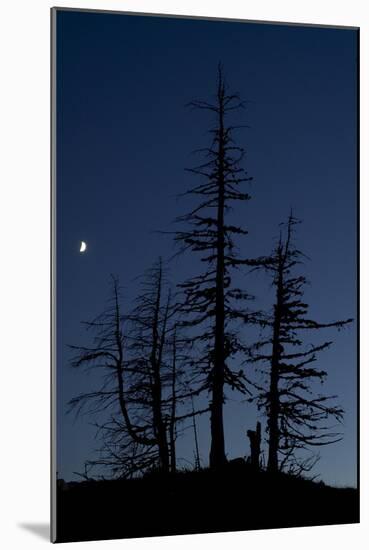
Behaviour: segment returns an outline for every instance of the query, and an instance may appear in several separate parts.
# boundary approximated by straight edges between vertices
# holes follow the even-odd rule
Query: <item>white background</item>
[[[49,182],[49,9],[53,4],[47,0],[8,0],[2,3],[0,17],[0,309],[0,545],[8,550],[15,548],[32,550],[46,544],[49,515]],[[185,0],[72,1],[56,4],[61,6],[238,18],[262,20],[361,26],[361,244],[361,338],[361,479],[362,521],[360,525],[220,534],[102,542],[78,543],[81,548],[125,547],[129,550],[140,550],[144,548],[187,548],[189,543],[196,550],[205,546],[220,547],[231,545],[235,548],[311,549],[314,545],[318,548],[366,548],[369,540],[369,376],[367,372],[369,329],[367,310],[369,306],[368,287],[368,249],[366,241],[369,235],[368,190],[368,97],[369,19],[365,0],[257,0],[231,0],[216,3],[212,0]]]

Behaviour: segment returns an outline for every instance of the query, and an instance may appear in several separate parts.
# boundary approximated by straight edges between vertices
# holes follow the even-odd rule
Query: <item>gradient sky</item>
[[[67,400],[92,386],[95,379],[70,369],[68,344],[89,343],[80,321],[90,319],[103,310],[108,294],[109,273],[119,274],[124,291],[124,305],[129,307],[138,287],[135,279],[161,255],[167,258],[175,251],[170,237],[157,235],[154,230],[172,230],[172,218],[187,211],[190,204],[176,196],[198,181],[183,169],[198,162],[192,151],[207,144],[207,131],[212,120],[207,113],[190,111],[185,105],[193,98],[210,99],[214,90],[218,60],[223,63],[229,86],[249,102],[241,121],[250,126],[239,134],[238,142],[247,148],[246,169],[255,178],[249,189],[253,199],[236,209],[232,220],[248,228],[250,234],[242,240],[242,255],[252,257],[270,252],[280,222],[285,220],[291,208],[302,221],[296,242],[310,259],[303,268],[311,283],[306,291],[311,317],[323,322],[356,316],[356,263],[357,35],[355,30],[122,15],[60,10],[57,14],[57,317],[58,472],[63,479],[72,480],[98,445],[88,417],[77,419],[65,413]],[[337,485],[356,485],[356,324],[341,332],[324,332],[319,339],[336,341],[330,350],[320,355],[319,366],[328,372],[325,392],[336,395],[346,411],[343,442],[321,449],[321,459],[315,470],[324,481]],[[252,405],[238,403],[242,396],[232,395],[225,408],[226,450],[230,458],[250,453],[245,431],[255,426],[257,415]],[[242,276],[241,284],[257,296],[261,305],[270,304],[270,282],[262,275]],[[187,256],[172,263],[172,278],[175,283],[197,271],[198,257]],[[198,422],[201,458],[207,463],[209,446],[209,419],[205,416]],[[188,460],[193,460],[193,440],[188,434],[179,444],[179,455]],[[79,254],[79,241],[87,241],[87,253]]]

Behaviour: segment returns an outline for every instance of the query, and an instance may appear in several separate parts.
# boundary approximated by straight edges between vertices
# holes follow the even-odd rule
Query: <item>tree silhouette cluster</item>
[[[189,278],[178,282],[175,291],[168,283],[163,261],[159,260],[143,277],[140,292],[131,311],[122,311],[118,278],[112,278],[111,300],[106,310],[85,327],[94,333],[91,347],[74,346],[73,367],[100,371],[101,386],[95,391],[82,393],[71,400],[70,406],[78,412],[85,411],[103,419],[95,424],[103,443],[98,458],[88,462],[89,466],[100,466],[120,477],[135,476],[154,469],[164,473],[176,472],[178,461],[176,442],[185,429],[192,428],[194,436],[195,469],[201,468],[196,420],[201,413],[210,415],[210,442],[209,465],[214,471],[223,468],[227,462],[223,416],[228,391],[233,390],[255,402],[265,415],[268,452],[267,468],[272,472],[284,470],[298,475],[312,468],[316,459],[302,452],[337,441],[341,436],[330,422],[340,423],[344,412],[335,402],[335,396],[322,395],[315,387],[317,382],[323,382],[328,373],[314,366],[320,353],[332,346],[332,340],[308,346],[307,333],[329,328],[341,329],[353,319],[323,323],[310,319],[304,297],[305,277],[302,273],[304,254],[295,246],[294,229],[298,221],[292,214],[281,231],[279,241],[270,255],[252,258],[241,255],[242,243],[249,233],[245,227],[232,223],[232,212],[237,206],[250,201],[249,186],[252,179],[244,168],[245,150],[237,144],[235,133],[245,125],[233,121],[245,106],[238,94],[230,93],[219,65],[216,91],[213,101],[192,101],[191,108],[210,113],[213,119],[208,146],[198,151],[203,160],[187,172],[200,180],[182,195],[193,203],[189,212],[176,218],[177,229],[172,233],[181,253],[197,259],[198,271]],[[251,269],[270,275],[275,295],[270,312],[256,309],[253,294],[234,283],[234,270],[246,273]],[[256,432],[248,431],[252,447],[252,463],[260,467],[261,428],[259,422]],[[248,334],[247,326],[261,327],[260,337],[255,343]],[[254,375],[261,369],[262,381]],[[202,408],[194,402],[206,403]]]
[[[176,307],[166,280],[162,261],[160,257],[156,264],[145,273],[141,282],[141,293],[137,296],[132,312],[122,313],[119,280],[113,276],[111,282],[111,299],[105,311],[92,321],[85,323],[87,329],[94,332],[92,347],[70,346],[74,353],[71,365],[75,368],[84,367],[87,372],[99,368],[101,385],[95,392],[83,392],[72,399],[69,404],[78,413],[85,412],[106,417],[104,421],[95,425],[104,443],[97,460],[88,461],[88,466],[109,467],[117,476],[128,477],[154,469],[166,473],[176,471],[176,441],[181,423],[198,415],[207,410],[194,410],[193,399],[196,392],[190,390],[191,380],[185,373],[184,367],[186,360],[183,347],[189,343],[181,337]],[[179,406],[182,412],[178,413]]]

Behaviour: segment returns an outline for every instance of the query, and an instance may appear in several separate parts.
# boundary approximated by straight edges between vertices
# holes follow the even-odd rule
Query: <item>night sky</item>
[[[183,169],[199,163],[192,150],[208,145],[209,113],[190,111],[185,105],[194,98],[210,99],[215,89],[218,62],[222,61],[229,86],[249,102],[239,121],[250,126],[237,134],[238,142],[248,150],[245,166],[254,179],[248,190],[253,200],[236,206],[232,220],[246,227],[250,234],[242,239],[241,255],[252,258],[270,252],[282,222],[292,210],[302,221],[295,239],[299,247],[309,257],[303,269],[310,282],[306,292],[311,317],[323,322],[356,317],[356,162],[357,132],[356,75],[357,35],[355,30],[183,19],[67,11],[57,11],[57,323],[58,473],[65,480],[73,479],[98,446],[90,418],[65,415],[68,399],[94,386],[94,378],[70,369],[68,344],[88,344],[81,320],[89,320],[104,309],[109,289],[109,274],[119,274],[123,292],[123,306],[129,308],[137,290],[137,277],[161,255],[168,259],[175,251],[172,239],[156,230],[172,231],[174,217],[187,212],[191,203],[177,196],[200,180]],[[329,372],[324,391],[339,395],[339,402],[346,411],[343,442],[321,449],[321,459],[315,469],[324,481],[338,485],[356,485],[356,322],[344,331],[321,331],[318,341],[335,340],[331,349],[320,355],[318,366]],[[239,403],[243,396],[232,394],[225,408],[226,450],[230,459],[250,453],[245,431],[255,426],[257,413],[253,405]],[[260,305],[271,305],[270,281],[263,275],[238,274],[236,280],[256,296]],[[191,254],[170,263],[173,284],[198,271],[199,258]],[[204,465],[207,461],[209,448],[209,419],[204,416],[199,423],[200,452]],[[193,440],[189,434],[179,443],[178,456],[193,461]],[[80,240],[87,241],[87,252],[79,254]]]

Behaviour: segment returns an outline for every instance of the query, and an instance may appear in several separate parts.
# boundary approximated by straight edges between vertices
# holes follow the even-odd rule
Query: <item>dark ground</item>
[[[172,476],[164,477],[158,474],[139,479],[106,481],[85,481],[78,483],[59,483],[57,498],[57,542],[121,538],[126,538],[274,528],[353,523],[359,522],[359,496],[357,490],[348,488],[333,488],[320,483],[295,478],[285,475],[272,476],[265,472],[256,472],[246,465],[230,465],[220,473],[203,470],[199,472],[182,472]]]

